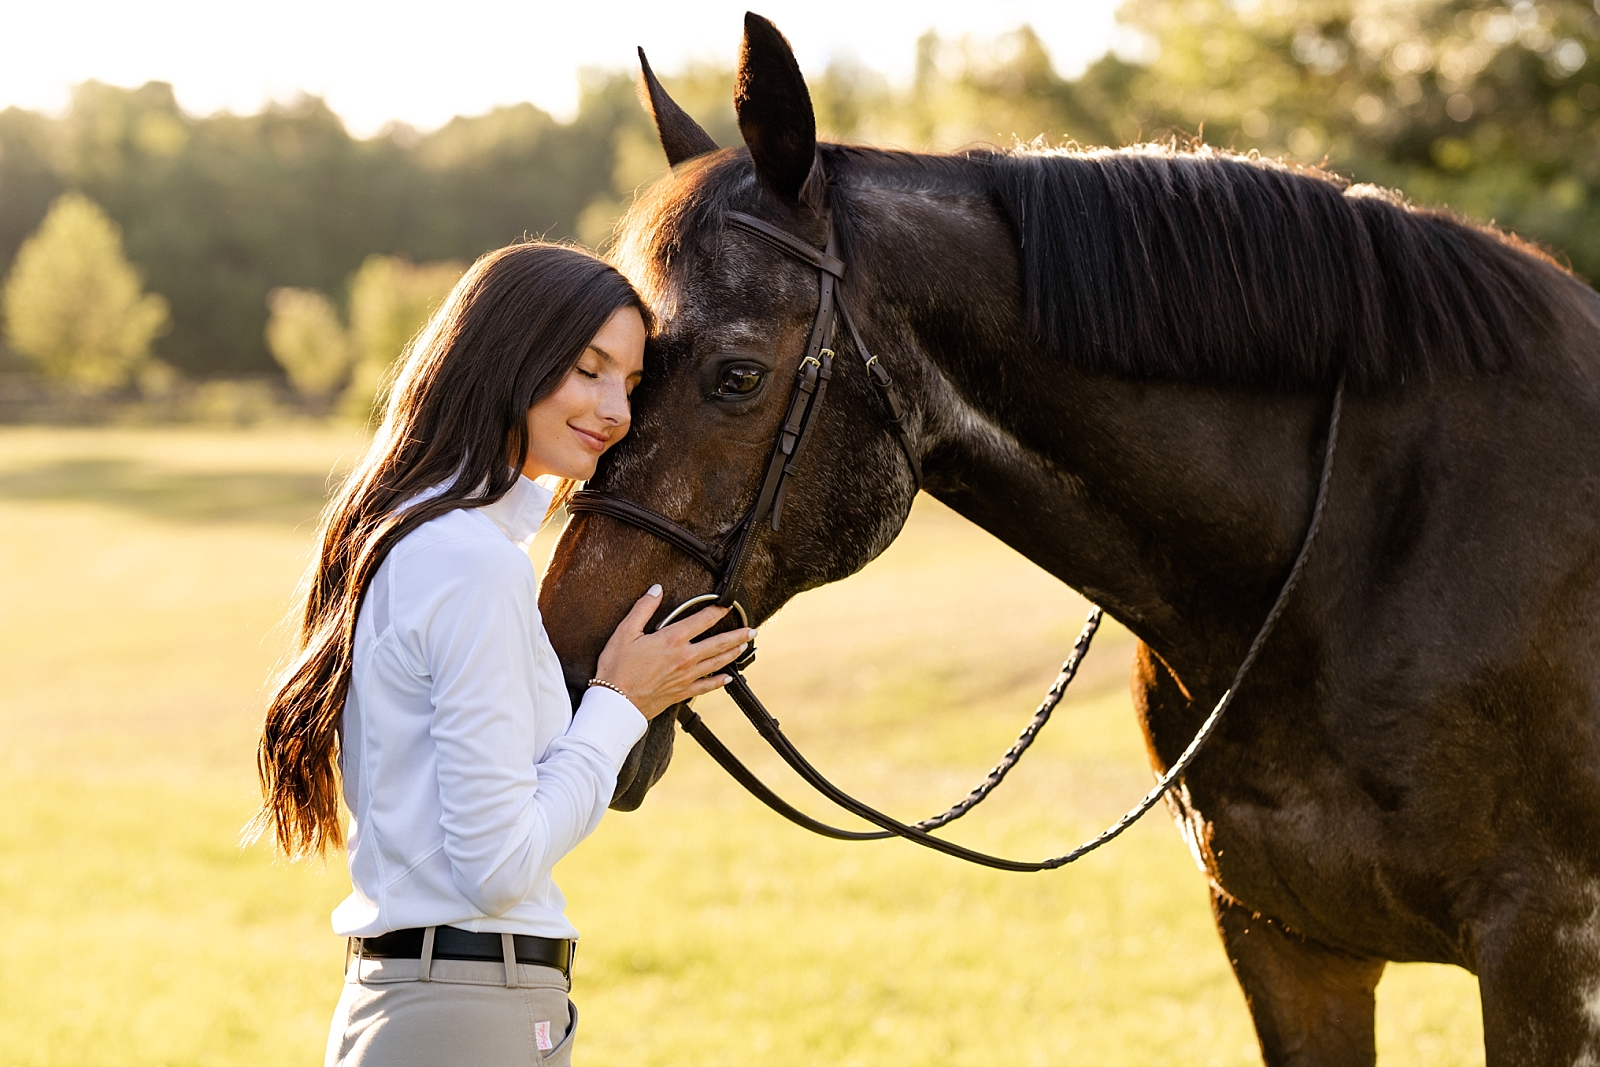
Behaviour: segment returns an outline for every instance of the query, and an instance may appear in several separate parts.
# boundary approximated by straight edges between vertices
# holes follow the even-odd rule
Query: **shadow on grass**
[[[149,517],[186,522],[243,522],[293,525],[315,520],[331,487],[323,475],[281,471],[181,471],[118,459],[73,459],[23,469],[0,472],[0,500],[92,503],[121,508]]]

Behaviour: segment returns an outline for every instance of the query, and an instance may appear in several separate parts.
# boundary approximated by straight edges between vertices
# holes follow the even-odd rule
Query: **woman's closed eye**
[[[580,366],[573,368],[578,374],[585,378],[593,380],[598,380],[601,375]]]

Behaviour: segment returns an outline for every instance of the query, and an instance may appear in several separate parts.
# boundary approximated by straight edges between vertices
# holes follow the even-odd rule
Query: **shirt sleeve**
[[[589,692],[567,730],[535,764],[535,721],[544,714],[566,717],[570,707],[540,707],[555,689],[566,704],[565,686],[540,685],[539,642],[547,642],[537,612],[537,589],[530,561],[513,545],[487,547],[480,543],[429,562],[431,596],[419,639],[430,676],[433,711],[430,733],[435,746],[444,846],[458,890],[483,914],[498,917],[525,899],[537,880],[596,828],[614,791],[618,767],[646,726],[643,716],[618,694]]]

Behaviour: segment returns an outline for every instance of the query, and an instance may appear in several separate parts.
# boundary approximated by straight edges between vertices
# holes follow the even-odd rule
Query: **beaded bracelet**
[[[615,684],[596,678],[592,678],[587,683],[588,687],[592,687],[599,686],[611,690],[631,702],[631,698],[629,698],[627,693]]]

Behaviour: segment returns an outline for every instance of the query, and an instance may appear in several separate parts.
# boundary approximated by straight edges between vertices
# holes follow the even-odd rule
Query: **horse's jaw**
[[[646,794],[665,773],[672,757],[675,731],[676,708],[671,708],[650,721],[645,734],[632,748],[619,770],[615,789],[609,806],[614,810],[635,811],[642,803]]]

